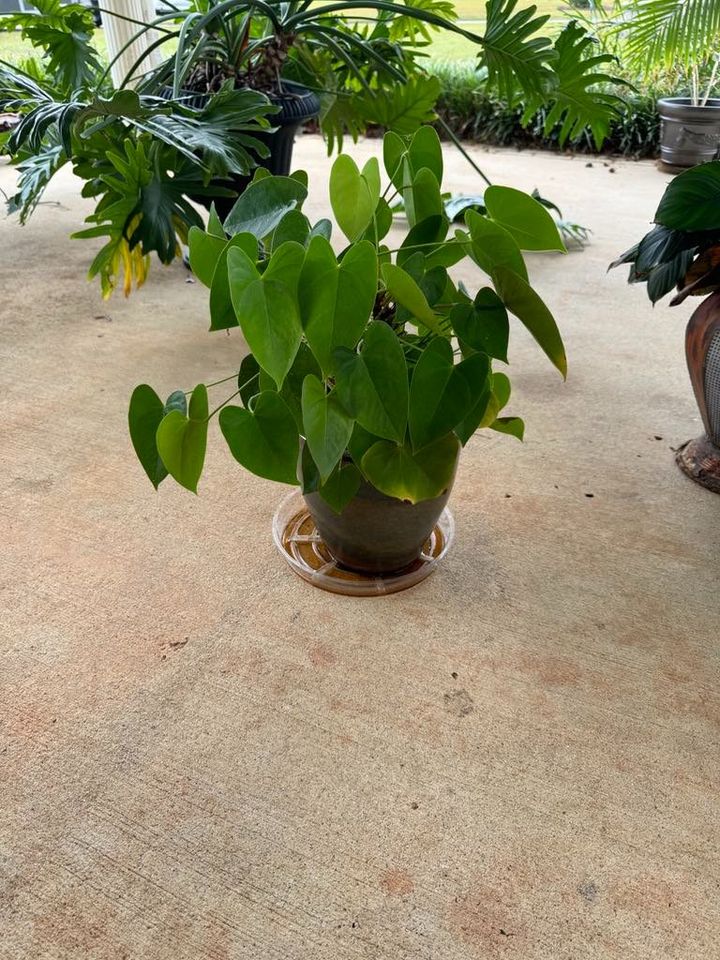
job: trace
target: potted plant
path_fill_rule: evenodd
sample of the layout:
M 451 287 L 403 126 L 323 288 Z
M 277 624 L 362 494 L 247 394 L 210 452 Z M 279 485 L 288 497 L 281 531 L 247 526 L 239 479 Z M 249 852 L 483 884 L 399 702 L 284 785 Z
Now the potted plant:
M 210 288 L 210 330 L 239 326 L 251 351 L 226 380 L 235 382 L 231 396 L 210 408 L 207 384 L 174 393 L 165 401 L 146 383 L 135 388 L 129 407 L 129 430 L 139 461 L 156 489 L 167 474 L 195 493 L 203 469 L 209 421 L 217 415 L 221 431 L 236 461 L 260 477 L 300 486 L 316 524 L 332 554 L 349 568 L 385 575 L 415 560 L 449 495 L 462 446 L 482 426 L 523 438 L 523 420 L 501 415 L 510 397 L 510 380 L 492 364 L 508 360 L 509 312 L 520 318 L 563 377 L 567 366 L 562 341 L 552 314 L 529 283 L 522 250 L 564 250 L 550 213 L 527 193 L 495 185 L 485 192 L 486 215 L 468 210 L 464 229 L 451 230 L 442 201 L 443 154 L 435 130 L 424 125 L 409 140 L 389 132 L 382 143 L 387 184 L 383 190 L 378 160 L 373 158 L 360 170 L 347 154 L 337 157 L 329 181 L 330 206 L 345 239 L 332 248 L 330 220 L 312 224 L 303 213 L 304 178 L 257 175 L 222 225 L 213 210 L 207 230 L 190 230 L 190 257 L 196 276 Z M 489 280 L 472 292 L 452 279 L 448 269 L 468 257 Z M 385 242 L 393 220 L 390 204 L 397 195 L 403 197 L 408 229 L 401 244 Z
M 657 104 L 661 120 L 661 161 L 670 166 L 687 167 L 713 159 L 720 146 L 720 99 L 712 97 L 718 77 L 720 49 L 720 4 L 713 0 L 634 0 L 630 4 L 616 0 L 615 7 L 618 18 L 614 28 L 625 43 L 624 54 L 628 62 L 644 75 L 651 71 L 682 69 L 690 79 L 690 95 L 662 98 Z
M 705 429 L 705 435 L 683 445 L 676 453 L 677 463 L 691 478 L 714 492 L 720 492 L 720 161 L 711 161 L 681 173 L 667 187 L 655 215 L 655 228 L 610 266 L 630 263 L 629 283 L 644 283 L 653 304 L 676 288 L 670 306 L 679 305 L 690 295 L 706 297 L 690 318 L 686 331 L 686 354 L 689 373 Z
M 22 118 L 3 148 L 19 169 L 18 189 L 9 206 L 27 220 L 55 172 L 68 162 L 85 182 L 84 195 L 97 199 L 88 229 L 77 236 L 109 238 L 89 271 L 100 276 L 105 296 L 123 278 L 125 292 L 145 278 L 152 252 L 167 264 L 179 253 L 189 227 L 203 222 L 189 199 L 224 206 L 224 215 L 257 162 L 275 171 L 288 169 L 294 115 L 283 133 L 272 131 L 286 107 L 303 111 L 316 92 L 320 98 L 320 123 L 330 150 L 341 148 L 344 135 L 356 138 L 371 122 L 406 137 L 433 117 L 439 81 L 423 71 L 420 57 L 434 29 L 446 29 L 475 42 L 488 85 L 515 102 L 522 99 L 530 111 L 546 103 L 550 125 L 560 124 L 563 139 L 589 123 L 600 143 L 619 99 L 596 88 L 612 79 L 600 70 L 609 57 L 594 55 L 590 38 L 581 29 L 564 30 L 554 43 L 540 33 L 549 17 L 535 15 L 535 8 L 516 10 L 517 0 L 488 0 L 484 33 L 477 36 L 452 21 L 448 0 L 423 0 L 422 6 L 385 0 L 342 0 L 327 4 L 265 2 L 261 0 L 197 0 L 182 11 L 173 9 L 137 30 L 157 33 L 148 50 L 175 43 L 176 51 L 158 68 L 144 74 L 143 57 L 129 69 L 128 86 L 114 92 L 109 82 L 110 65 L 102 67 L 91 44 L 93 27 L 91 12 L 77 3 L 58 6 L 55 0 L 40 0 L 37 14 L 21 14 L 11 20 L 44 55 L 21 68 L 0 61 L 0 101 Z M 257 110 L 251 118 L 244 109 L 254 102 Z M 465 155 L 479 175 L 487 180 L 469 155 Z M 312 93 L 288 85 L 300 82 Z

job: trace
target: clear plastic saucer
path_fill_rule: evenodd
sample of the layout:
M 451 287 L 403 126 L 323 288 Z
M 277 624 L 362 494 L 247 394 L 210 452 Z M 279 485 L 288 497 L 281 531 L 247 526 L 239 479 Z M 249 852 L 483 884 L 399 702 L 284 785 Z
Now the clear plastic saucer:
M 449 508 L 445 509 L 428 539 L 418 560 L 402 570 L 388 575 L 365 574 L 347 569 L 336 561 L 319 535 L 302 494 L 294 490 L 280 504 L 273 518 L 273 538 L 278 551 L 298 576 L 315 586 L 334 593 L 353 596 L 378 596 L 398 592 L 413 586 L 428 577 L 448 552 L 454 539 L 454 521 Z

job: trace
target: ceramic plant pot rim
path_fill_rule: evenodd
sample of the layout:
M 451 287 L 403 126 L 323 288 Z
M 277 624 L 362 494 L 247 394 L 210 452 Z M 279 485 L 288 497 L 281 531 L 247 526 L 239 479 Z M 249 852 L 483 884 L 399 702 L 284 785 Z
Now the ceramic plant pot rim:
M 282 127 L 292 125 L 297 125 L 316 116 L 320 109 L 320 100 L 316 93 L 303 85 L 292 81 L 283 81 L 284 92 L 275 94 L 266 94 L 271 103 L 282 108 L 279 112 L 268 117 L 273 127 Z M 203 109 L 214 95 L 206 93 L 200 93 L 182 89 L 179 99 L 184 105 L 197 109 Z M 163 99 L 173 99 L 172 92 L 172 87 L 166 85 L 160 89 L 159 94 Z
M 662 98 L 657 101 L 657 108 L 661 116 L 671 119 L 684 120 L 706 118 L 713 114 L 720 116 L 720 98 L 709 98 L 706 105 L 693 105 L 691 98 L 687 97 L 677 97 L 673 98 Z

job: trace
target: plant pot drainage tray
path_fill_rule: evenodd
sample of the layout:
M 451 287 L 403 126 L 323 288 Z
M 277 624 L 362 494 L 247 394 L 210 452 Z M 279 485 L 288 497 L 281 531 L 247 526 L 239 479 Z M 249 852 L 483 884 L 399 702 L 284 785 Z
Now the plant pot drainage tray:
M 334 593 L 353 596 L 379 596 L 404 590 L 420 582 L 430 575 L 449 550 L 454 538 L 454 521 L 449 509 L 445 509 L 428 539 L 418 560 L 402 570 L 386 575 L 365 574 L 345 568 L 335 560 L 320 536 L 301 493 L 295 490 L 280 503 L 273 520 L 273 538 L 278 551 L 298 576 L 315 586 Z

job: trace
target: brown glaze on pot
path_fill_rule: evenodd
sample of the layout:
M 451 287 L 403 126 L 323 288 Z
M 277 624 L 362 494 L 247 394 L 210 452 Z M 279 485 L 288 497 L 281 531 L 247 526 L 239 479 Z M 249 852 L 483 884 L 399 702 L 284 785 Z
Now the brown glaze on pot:
M 328 548 L 337 561 L 349 569 L 365 573 L 387 574 L 399 571 L 416 561 L 448 501 L 452 485 L 439 497 L 413 504 L 385 495 L 363 480 L 357 494 L 339 515 L 335 512 L 318 493 L 307 493 L 304 497 L 319 533 Z

